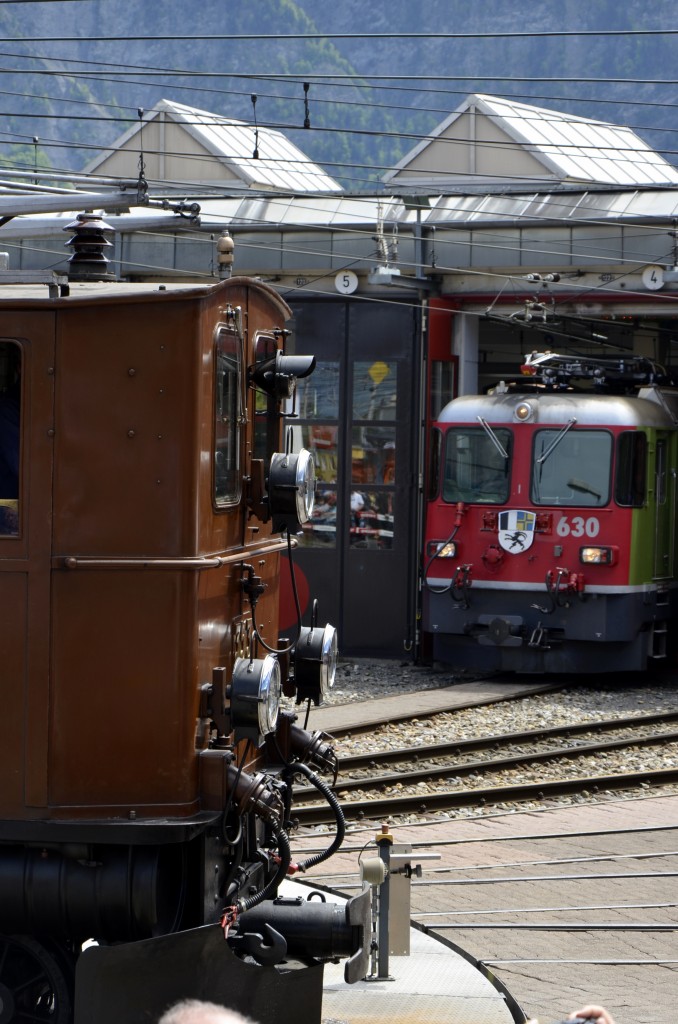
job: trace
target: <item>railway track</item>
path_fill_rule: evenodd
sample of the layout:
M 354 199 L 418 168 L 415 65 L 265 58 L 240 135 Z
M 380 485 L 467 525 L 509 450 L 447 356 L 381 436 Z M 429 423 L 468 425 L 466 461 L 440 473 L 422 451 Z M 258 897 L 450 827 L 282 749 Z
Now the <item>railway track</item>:
M 335 787 L 346 818 L 374 818 L 448 810 L 454 808 L 528 800 L 539 800 L 573 794 L 652 786 L 678 782 L 678 712 L 659 712 L 593 722 L 579 723 L 398 750 L 373 751 L 340 759 L 340 777 Z M 673 763 L 663 768 L 607 772 L 601 770 L 594 760 L 606 752 L 632 751 L 640 747 L 658 747 Z M 302 825 L 326 822 L 332 816 L 327 806 L 316 799 L 317 791 L 302 786 L 295 791 L 294 815 Z M 568 775 L 553 779 L 524 777 L 540 766 L 554 766 L 569 763 Z M 384 772 L 388 765 L 396 770 Z

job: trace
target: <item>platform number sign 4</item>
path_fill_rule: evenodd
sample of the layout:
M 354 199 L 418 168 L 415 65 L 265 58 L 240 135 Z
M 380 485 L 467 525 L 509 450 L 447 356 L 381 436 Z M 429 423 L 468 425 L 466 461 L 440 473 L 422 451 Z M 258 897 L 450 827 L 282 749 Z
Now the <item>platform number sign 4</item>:
M 663 267 L 656 265 L 649 265 L 642 271 L 642 282 L 645 288 L 649 290 L 658 290 L 662 288 L 664 284 L 664 271 Z

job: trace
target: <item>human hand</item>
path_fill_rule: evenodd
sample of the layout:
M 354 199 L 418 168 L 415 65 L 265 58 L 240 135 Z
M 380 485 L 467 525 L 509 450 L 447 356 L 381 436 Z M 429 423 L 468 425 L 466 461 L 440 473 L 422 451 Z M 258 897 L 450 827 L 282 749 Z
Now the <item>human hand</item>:
M 588 1005 L 570 1014 L 569 1020 L 573 1020 L 577 1018 L 582 1018 L 592 1022 L 592 1024 L 615 1024 L 611 1014 L 604 1007 L 596 1005 Z

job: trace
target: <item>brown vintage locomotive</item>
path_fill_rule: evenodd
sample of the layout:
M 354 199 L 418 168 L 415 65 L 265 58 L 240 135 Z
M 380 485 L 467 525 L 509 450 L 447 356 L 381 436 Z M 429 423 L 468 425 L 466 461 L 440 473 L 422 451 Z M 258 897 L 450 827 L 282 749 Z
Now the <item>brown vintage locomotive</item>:
M 222 1001 L 266 1024 L 320 1020 L 323 959 L 347 957 L 347 981 L 364 976 L 369 914 L 366 894 L 344 906 L 275 897 L 290 866 L 291 780 L 302 773 L 334 800 L 318 774 L 335 766 L 328 739 L 299 728 L 292 713 L 280 710 L 280 691 L 318 701 L 333 675 L 337 643 L 332 627 L 302 626 L 285 642 L 277 638 L 279 556 L 311 511 L 314 467 L 308 452 L 287 453 L 281 439 L 281 402 L 292 395 L 296 377 L 312 372 L 313 359 L 284 354 L 286 304 L 265 284 L 234 278 L 214 286 L 81 283 L 0 292 L 0 689 L 0 1024 L 24 1020 L 84 1024 L 153 1021 L 173 999 L 192 995 Z M 336 804 L 337 836 L 322 858 L 341 842 L 341 810 Z

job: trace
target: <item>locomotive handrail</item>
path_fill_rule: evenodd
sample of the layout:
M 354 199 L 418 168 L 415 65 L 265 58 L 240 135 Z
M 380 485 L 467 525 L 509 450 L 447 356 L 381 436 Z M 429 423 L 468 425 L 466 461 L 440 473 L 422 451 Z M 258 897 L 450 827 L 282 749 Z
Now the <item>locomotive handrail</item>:
M 69 569 L 110 568 L 196 569 L 216 569 L 225 565 L 240 563 L 254 551 L 258 554 L 266 554 L 284 550 L 287 546 L 285 540 L 246 549 L 240 549 L 232 554 L 209 557 L 177 557 L 173 558 L 151 557 L 121 557 L 67 556 L 56 560 L 57 564 Z

